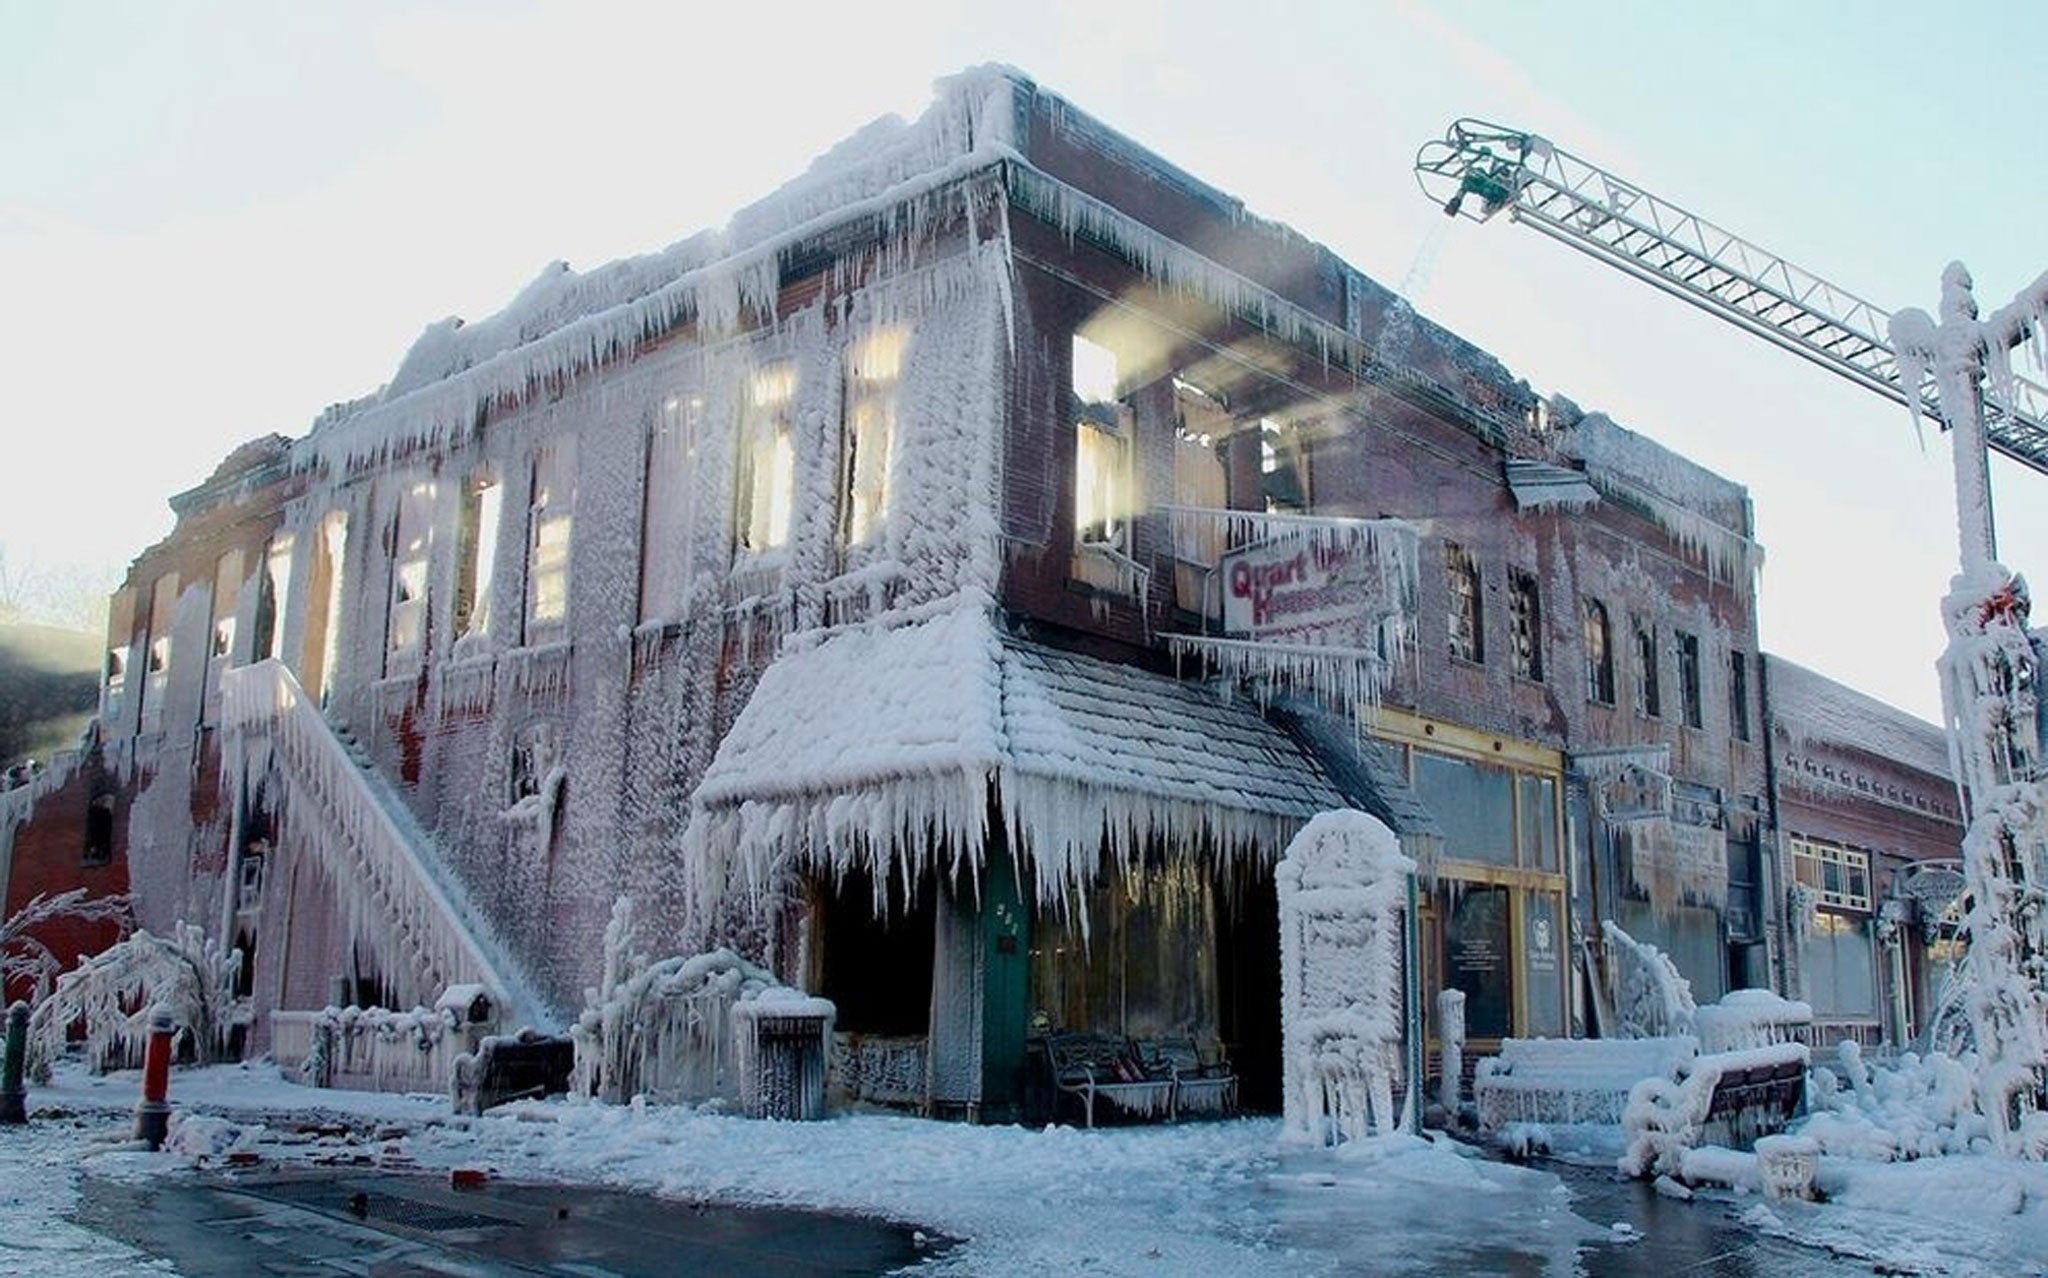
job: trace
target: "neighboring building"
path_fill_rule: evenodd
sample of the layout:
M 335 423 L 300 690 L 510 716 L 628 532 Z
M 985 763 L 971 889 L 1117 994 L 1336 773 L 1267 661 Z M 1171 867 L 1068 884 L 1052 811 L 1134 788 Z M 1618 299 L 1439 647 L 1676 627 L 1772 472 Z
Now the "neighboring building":
M 732 944 L 835 1003 L 850 1051 L 913 1064 L 897 1092 L 945 1112 L 1016 1113 L 1034 1025 L 1189 1035 L 1228 1043 L 1253 1106 L 1277 1105 L 1279 952 L 1272 861 L 1317 810 L 1361 805 L 1386 819 L 1425 865 L 1419 950 L 1423 992 L 1460 987 L 1477 1049 L 1502 1036 L 1596 1033 L 1600 923 L 1611 920 L 1672 953 L 1704 1002 L 1736 983 L 1768 983 L 1779 909 L 1756 638 L 1754 546 L 1746 492 L 1601 417 L 1549 400 L 1319 247 L 1204 185 L 1010 71 L 957 76 L 916 124 L 873 126 L 723 230 L 582 275 L 553 266 L 496 317 L 431 326 L 378 394 L 328 410 L 305 439 L 250 444 L 178 505 L 178 530 L 139 559 L 117 600 L 102 731 L 141 919 L 202 919 L 245 948 L 258 1010 L 430 1002 L 447 983 L 484 982 L 518 1017 L 559 1021 L 597 980 L 612 901 L 632 893 L 650 952 Z
M 1866 1045 L 1914 1045 L 1931 1025 L 1957 945 L 1955 903 L 1963 887 L 1959 852 L 1965 825 L 1943 730 L 1774 655 L 1767 668 L 1783 880 L 1791 889 L 1792 930 L 1797 939 L 1787 989 L 1813 1004 L 1821 1042 L 1853 1037 Z

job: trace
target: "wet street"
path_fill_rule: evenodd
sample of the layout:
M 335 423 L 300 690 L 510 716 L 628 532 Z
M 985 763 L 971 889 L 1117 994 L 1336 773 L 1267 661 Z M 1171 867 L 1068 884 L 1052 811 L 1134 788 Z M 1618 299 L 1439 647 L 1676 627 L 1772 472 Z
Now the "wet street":
M 550 1274 L 602 1278 L 663 1275 L 869 1275 L 899 1269 L 933 1253 L 913 1228 L 854 1216 L 780 1209 L 708 1206 L 589 1188 L 493 1182 L 474 1189 L 452 1189 L 446 1179 L 412 1175 L 328 1173 L 166 1178 L 139 1185 L 87 1177 L 80 1188 L 79 1222 L 170 1261 L 191 1278 L 268 1275 Z
M 1735 1218 L 1759 1198 L 1681 1201 L 1658 1194 L 1648 1182 L 1618 1179 L 1612 1171 L 1541 1162 L 1537 1165 L 1560 1176 L 1571 1190 L 1571 1211 L 1599 1226 L 1607 1227 L 1612 1242 L 1589 1245 L 1581 1254 L 1580 1268 L 1590 1278 L 1653 1275 L 1663 1278 L 1779 1278 L 1786 1275 L 1870 1275 L 1872 1265 L 1762 1234 Z M 1617 1222 L 1630 1226 L 1627 1232 L 1612 1229 Z

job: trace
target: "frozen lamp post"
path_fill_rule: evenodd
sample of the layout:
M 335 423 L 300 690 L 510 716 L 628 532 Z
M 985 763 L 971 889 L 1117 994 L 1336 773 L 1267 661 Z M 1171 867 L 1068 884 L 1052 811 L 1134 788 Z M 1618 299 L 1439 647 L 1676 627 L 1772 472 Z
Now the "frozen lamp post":
M 2003 403 L 2013 403 L 2010 350 L 2030 341 L 2038 361 L 2048 347 L 2048 274 L 1991 316 L 1980 319 L 1967 270 L 1954 262 L 1944 271 L 1939 322 L 1916 308 L 1896 313 L 1889 333 L 1909 402 L 1918 405 L 1920 388 L 1931 376 L 1940 413 L 1952 435 L 1961 567 L 1942 606 L 1949 640 L 1940 663 L 1952 766 L 1964 788 L 1968 825 L 1962 849 L 1969 910 L 1963 922 L 1968 944 L 1957 975 L 1978 1058 L 1977 1103 L 1998 1146 L 2009 1153 L 2048 1159 L 2048 795 L 2044 795 L 2041 647 L 2027 629 L 2030 603 L 2025 580 L 1998 564 L 1985 438 L 1986 378 Z

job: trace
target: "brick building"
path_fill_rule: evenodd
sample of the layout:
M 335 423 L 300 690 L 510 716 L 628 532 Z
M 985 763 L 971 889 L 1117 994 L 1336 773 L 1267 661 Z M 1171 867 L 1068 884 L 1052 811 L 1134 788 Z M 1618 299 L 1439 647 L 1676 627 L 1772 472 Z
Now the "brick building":
M 258 1011 L 318 1007 L 334 997 L 407 1008 L 454 982 L 486 983 L 520 1018 L 558 1022 L 595 980 L 612 900 L 633 894 L 650 952 L 733 944 L 838 1004 L 842 1034 L 922 1061 L 916 1101 L 991 1116 L 1015 1112 L 1034 1026 L 1187 1034 L 1228 1043 L 1254 1106 L 1278 1103 L 1278 962 L 1272 860 L 1316 810 L 1359 805 L 1385 818 L 1425 867 L 1418 950 L 1422 990 L 1463 988 L 1474 1038 L 1598 1033 L 1602 921 L 1670 951 L 1703 1001 L 1734 985 L 1783 983 L 1784 894 L 1767 767 L 1750 514 L 1745 491 L 1567 399 L 1546 397 L 1308 239 L 1267 221 L 1009 70 L 950 79 L 919 122 L 868 128 L 722 230 L 583 274 L 552 266 L 496 317 L 432 326 L 377 394 L 329 409 L 302 440 L 252 443 L 177 504 L 178 530 L 138 559 L 117 600 L 102 730 L 117 835 L 145 924 L 197 918 L 244 947 Z

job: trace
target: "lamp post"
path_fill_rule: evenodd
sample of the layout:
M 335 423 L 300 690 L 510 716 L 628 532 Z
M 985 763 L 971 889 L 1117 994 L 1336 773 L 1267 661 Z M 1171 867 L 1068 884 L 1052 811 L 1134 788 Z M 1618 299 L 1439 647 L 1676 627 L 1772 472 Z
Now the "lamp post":
M 2025 580 L 1998 563 L 1985 436 L 1985 378 L 1992 357 L 2005 369 L 2011 347 L 2034 336 L 2048 306 L 2048 275 L 1988 318 L 1980 318 L 1967 270 L 1957 261 L 1944 271 L 1939 322 L 1917 309 L 1902 310 L 1889 321 L 1903 386 L 1914 403 L 1925 380 L 1933 379 L 1940 414 L 1951 433 L 1961 567 L 1942 605 L 1949 642 L 1939 663 L 1951 753 L 1968 820 L 1961 857 L 1971 906 L 1963 922 L 1968 944 L 1959 972 L 1978 1060 L 1977 1103 L 2001 1149 L 2048 1159 L 2048 911 L 2042 907 L 2048 879 L 2048 772 L 2043 772 L 2042 647 L 2027 630 L 2030 602 Z

